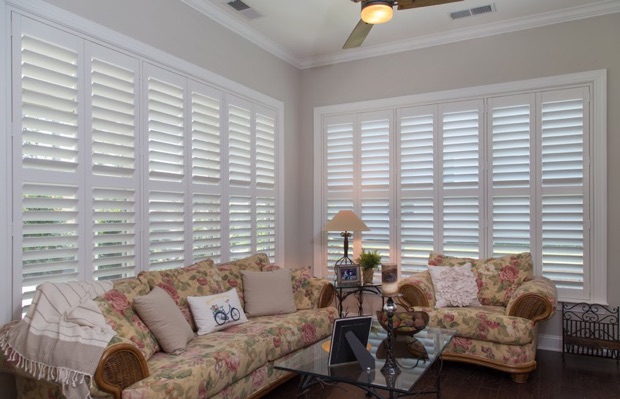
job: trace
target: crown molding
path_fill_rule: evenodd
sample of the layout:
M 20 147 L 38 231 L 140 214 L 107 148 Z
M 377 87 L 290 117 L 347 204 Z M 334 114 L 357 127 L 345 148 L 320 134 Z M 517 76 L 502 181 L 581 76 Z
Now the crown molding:
M 301 58 L 297 57 L 274 42 L 238 21 L 210 2 L 205 0 L 180 0 L 190 6 L 244 38 L 292 65 L 300 69 L 304 69 L 380 56 L 479 38 L 555 24 L 620 12 L 620 1 L 614 0 L 609 0 L 559 11 L 551 12 L 463 29 L 454 30 L 443 33 L 404 40 L 384 45 L 369 46 L 316 57 Z
M 206 0 L 181 0 L 181 2 L 195 9 L 240 36 L 288 63 L 296 67 L 301 69 L 300 59 L 284 48 L 268 38 L 238 21 L 225 12 Z

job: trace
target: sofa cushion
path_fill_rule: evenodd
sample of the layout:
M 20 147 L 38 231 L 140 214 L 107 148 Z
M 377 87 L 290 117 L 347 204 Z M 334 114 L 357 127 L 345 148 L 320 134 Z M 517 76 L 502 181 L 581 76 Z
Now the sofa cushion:
M 436 266 L 450 266 L 463 265 L 468 262 L 472 264 L 478 287 L 478 298 L 483 305 L 491 305 L 506 306 L 515 290 L 524 282 L 533 279 L 533 267 L 531 255 L 529 252 L 496 258 L 491 258 L 483 260 L 468 258 L 461 258 L 448 256 L 432 252 L 429 257 L 429 267 Z
M 472 266 L 469 262 L 461 266 L 434 266 L 429 268 L 435 293 L 436 307 L 459 306 L 459 307 L 474 306 L 479 306 L 480 303 L 477 297 L 478 289 L 475 276 L 472 271 Z
M 252 256 L 234 261 L 229 262 L 218 265 L 217 267 L 221 275 L 225 291 L 235 287 L 236 290 L 242 305 L 245 305 L 244 300 L 243 279 L 242 281 L 241 270 L 254 271 L 261 271 L 262 269 L 270 264 L 268 257 L 264 254 L 257 254 Z
M 297 311 L 293 297 L 291 272 L 285 268 L 280 270 L 264 272 L 242 271 L 242 276 L 244 289 L 245 311 L 251 317 L 279 314 L 285 314 Z
M 155 337 L 135 311 L 133 307 L 133 301 L 136 296 L 145 295 L 150 291 L 149 286 L 145 283 L 137 278 L 127 278 L 113 281 L 113 289 L 94 300 L 99 307 L 105 319 L 107 324 L 111 326 L 119 336 L 129 339 L 143 354 L 147 360 L 160 349 L 157 341 Z
M 534 323 L 527 319 L 504 315 L 505 309 L 501 307 L 485 306 L 481 307 L 459 308 L 416 308 L 416 310 L 424 310 L 430 315 L 429 327 L 436 327 L 457 330 L 457 336 L 461 337 L 512 345 L 521 345 L 533 342 L 535 329 Z
M 269 343 L 266 347 L 268 359 L 273 361 L 287 354 L 311 344 L 331 335 L 334 321 L 338 316 L 337 310 L 332 307 L 304 310 L 299 310 L 294 313 L 280 315 L 262 316 L 249 319 L 248 323 L 237 325 L 221 331 L 237 335 L 260 337 Z
M 249 335 L 229 334 L 220 331 L 208 335 L 198 336 L 188 344 L 185 352 L 179 356 L 172 355 L 161 352 L 154 355 L 148 363 L 150 376 L 134 384 L 123 391 L 123 399 L 131 399 L 206 398 L 210 397 L 267 363 L 267 346 L 272 344 L 261 338 Z
M 226 328 L 230 326 L 247 322 L 247 318 L 241 305 L 235 289 L 231 289 L 227 292 L 212 295 L 196 297 L 192 296 L 187 297 L 195 323 L 198 328 L 198 335 L 202 335 Z
M 187 296 L 201 296 L 214 294 L 224 292 L 224 286 L 221 275 L 211 259 L 207 259 L 185 267 L 174 269 L 155 271 L 141 272 L 138 276 L 141 280 L 146 282 L 151 288 L 157 286 L 165 290 L 175 302 L 194 331 L 196 329 L 187 300 Z
M 307 266 L 297 269 L 291 270 L 292 278 L 292 284 L 294 298 L 296 307 L 298 310 L 305 309 L 310 309 L 314 307 L 314 305 L 318 303 L 320 290 L 315 288 L 318 285 L 323 285 L 325 282 L 321 279 L 315 278 L 312 273 L 312 266 Z
M 134 297 L 134 306 L 140 317 L 154 334 L 163 350 L 168 353 L 178 353 L 183 351 L 188 343 L 194 336 L 192 329 L 185 321 L 185 319 L 179 308 L 166 291 L 161 288 L 156 286 L 147 295 Z

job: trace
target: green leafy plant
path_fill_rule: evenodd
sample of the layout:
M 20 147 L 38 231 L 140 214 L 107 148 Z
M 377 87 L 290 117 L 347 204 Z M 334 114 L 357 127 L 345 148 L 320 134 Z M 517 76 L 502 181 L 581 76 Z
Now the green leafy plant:
M 368 251 L 362 250 L 362 252 L 356 261 L 360 266 L 364 270 L 374 269 L 378 268 L 381 262 L 381 256 L 377 250 L 372 251 Z

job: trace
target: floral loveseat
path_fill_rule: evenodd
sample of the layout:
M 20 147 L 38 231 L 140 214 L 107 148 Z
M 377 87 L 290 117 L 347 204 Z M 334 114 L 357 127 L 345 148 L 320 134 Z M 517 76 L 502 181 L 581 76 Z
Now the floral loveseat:
M 91 388 L 91 396 L 130 399 L 181 398 L 236 398 L 259 397 L 290 377 L 290 373 L 274 370 L 274 361 L 290 354 L 331 334 L 333 322 L 337 315 L 336 309 L 330 306 L 333 298 L 333 286 L 326 280 L 313 277 L 309 267 L 291 271 L 291 282 L 296 311 L 290 313 L 249 317 L 247 322 L 203 335 L 194 335 L 182 353 L 174 354 L 164 352 L 155 336 L 140 317 L 134 305 L 136 297 L 145 296 L 156 287 L 162 288 L 170 295 L 192 329 L 197 331 L 187 298 L 191 296 L 204 296 L 236 289 L 241 304 L 244 305 L 244 288 L 242 275 L 244 271 L 265 272 L 278 271 L 280 267 L 270 264 L 266 254 L 258 254 L 238 261 L 215 265 L 210 259 L 187 267 L 161 271 L 142 272 L 137 277 L 116 280 L 112 289 L 95 299 L 107 322 L 117 334 L 108 345 L 101 358 Z M 0 353 L 0 371 L 8 371 L 15 374 L 18 393 L 21 398 L 63 398 L 60 386 L 50 382 L 34 379 L 11 363 Z M 16 323 L 12 322 L 0 328 L 0 336 Z
M 522 383 L 526 381 L 529 373 L 536 369 L 537 327 L 538 323 L 549 318 L 554 314 L 556 303 L 556 286 L 546 277 L 534 277 L 531 253 L 525 253 L 484 260 L 451 257 L 431 252 L 429 259 L 429 270 L 399 281 L 399 305 L 410 311 L 415 309 L 428 312 L 430 317 L 429 326 L 452 329 L 458 333 L 442 354 L 442 359 L 457 361 L 486 366 L 510 373 L 513 381 Z M 473 291 L 475 305 L 462 302 L 455 306 L 438 307 L 436 294 L 437 282 L 434 278 L 438 266 L 461 267 L 471 264 L 471 272 L 474 283 Z M 461 293 L 468 290 L 467 285 L 462 282 L 468 278 L 460 276 L 452 283 Z

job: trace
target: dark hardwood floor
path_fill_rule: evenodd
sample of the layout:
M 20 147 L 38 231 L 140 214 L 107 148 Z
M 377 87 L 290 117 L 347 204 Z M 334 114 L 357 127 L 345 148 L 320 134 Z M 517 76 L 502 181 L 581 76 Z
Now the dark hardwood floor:
M 453 362 L 445 362 L 441 374 L 441 399 L 448 399 L 604 399 L 620 399 L 620 369 L 615 360 L 573 355 L 566 355 L 563 363 L 561 352 L 539 351 L 538 352 L 538 369 L 530 374 L 527 384 L 515 384 L 508 374 L 482 367 Z M 363 390 L 345 384 L 338 384 L 334 386 L 321 386 L 317 384 L 311 388 L 309 392 L 301 397 L 307 399 L 346 399 L 365 398 Z M 299 378 L 295 377 L 266 396 L 269 399 L 296 398 Z M 415 398 L 426 399 L 435 398 L 435 395 L 420 395 Z

